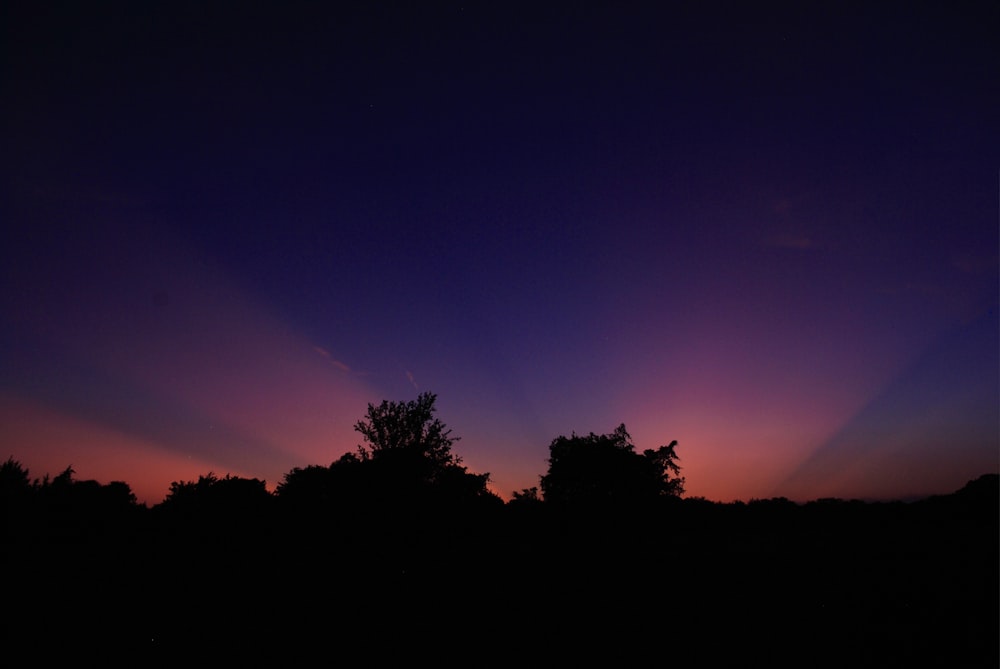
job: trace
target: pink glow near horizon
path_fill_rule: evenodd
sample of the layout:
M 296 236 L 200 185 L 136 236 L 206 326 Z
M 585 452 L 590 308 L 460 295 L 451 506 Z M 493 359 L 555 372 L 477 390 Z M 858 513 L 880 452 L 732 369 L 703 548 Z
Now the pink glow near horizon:
M 94 479 L 104 484 L 119 480 L 129 484 L 140 503 L 153 504 L 160 502 L 167 493 L 171 482 L 181 480 L 196 480 L 199 476 L 218 469 L 217 464 L 183 453 L 169 450 L 136 437 L 84 419 L 59 413 L 52 409 L 11 396 L 0 395 L 0 440 L 13 452 L 4 454 L 3 458 L 12 457 L 28 469 L 32 480 L 56 476 L 71 465 L 76 480 Z
M 240 288 L 168 240 L 145 237 L 141 231 L 122 236 L 107 257 L 82 259 L 73 291 L 47 294 L 42 267 L 33 286 L 35 303 L 54 302 L 57 308 L 29 312 L 15 324 L 62 359 L 110 378 L 122 394 L 133 388 L 156 398 L 184 414 L 162 414 L 162 421 L 192 423 L 176 426 L 172 437 L 145 436 L 134 424 L 131 436 L 98 417 L 81 416 L 30 397 L 6 397 L 3 442 L 12 455 L 41 473 L 56 474 L 72 462 L 79 475 L 104 480 L 114 476 L 133 484 L 144 500 L 158 502 L 171 482 L 209 472 L 266 478 L 272 488 L 291 467 L 330 462 L 359 443 L 352 426 L 376 396 L 344 362 L 285 327 L 277 317 L 248 299 Z M 137 269 L 109 295 L 106 285 L 91 279 L 98 267 L 149 256 L 142 248 L 156 245 L 159 261 Z M 102 398 L 107 421 L 119 411 L 114 400 Z M 159 291 L 166 293 L 159 305 L 152 298 Z M 99 434 L 107 438 L 107 446 L 98 446 Z M 219 451 L 223 432 L 227 452 Z M 193 460 L 187 453 L 203 453 Z
M 265 478 L 272 488 L 291 467 L 329 463 L 359 443 L 352 425 L 363 416 L 367 403 L 406 397 L 382 397 L 331 343 L 311 341 L 204 259 L 159 234 L 138 229 L 112 231 L 116 241 L 100 255 L 77 260 L 77 282 L 68 290 L 57 290 L 44 281 L 45 267 L 33 268 L 27 303 L 52 305 L 46 310 L 25 310 L 14 325 L 60 356 L 112 379 L 123 393 L 135 388 L 175 408 L 159 417 L 187 423 L 167 437 L 120 429 L 110 418 L 116 407 L 106 406 L 105 417 L 83 415 L 29 396 L 8 395 L 6 412 L 12 417 L 3 440 L 11 454 L 41 473 L 54 474 L 73 463 L 102 464 L 103 470 L 79 475 L 105 480 L 117 476 L 144 490 L 143 499 L 158 501 L 171 482 L 210 472 Z M 785 480 L 861 411 L 919 352 L 913 344 L 934 334 L 901 337 L 893 330 L 874 331 L 842 304 L 812 315 L 790 330 L 782 316 L 788 308 L 764 301 L 760 310 L 748 309 L 723 281 L 712 284 L 683 319 L 662 324 L 662 329 L 609 328 L 605 341 L 577 351 L 555 347 L 528 363 L 509 355 L 534 423 L 493 404 L 490 395 L 461 396 L 474 376 L 466 376 L 438 403 L 439 415 L 464 438 L 455 449 L 472 471 L 492 473 L 494 490 L 506 499 L 512 491 L 536 485 L 546 468 L 547 444 L 562 433 L 608 432 L 624 421 L 640 451 L 677 439 L 688 494 L 720 501 L 786 495 L 798 498 L 877 491 L 861 461 L 848 463 L 822 480 L 783 489 Z M 565 378 L 545 373 L 548 353 L 588 361 Z M 421 380 L 437 390 L 441 369 L 421 372 Z M 919 441 L 919 421 L 893 439 Z M 119 262 L 127 282 L 99 275 Z M 663 304 L 656 313 L 684 313 L 683 304 Z M 97 435 L 107 435 L 109 445 L 88 453 Z M 834 340 L 865 342 L 865 349 L 831 345 Z M 137 259 L 156 256 L 157 262 L 141 264 Z M 484 372 L 478 383 L 491 382 Z M 39 425 L 32 437 L 30 421 Z

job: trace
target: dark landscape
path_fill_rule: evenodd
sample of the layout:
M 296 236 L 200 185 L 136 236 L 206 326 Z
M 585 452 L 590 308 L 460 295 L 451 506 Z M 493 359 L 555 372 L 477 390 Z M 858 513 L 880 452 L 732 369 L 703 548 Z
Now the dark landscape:
M 127 484 L 76 480 L 71 469 L 38 481 L 12 457 L 2 465 L 2 542 L 6 647 L 70 653 L 82 659 L 131 658 L 142 666 L 201 658 L 227 662 L 271 658 L 278 664 L 323 651 L 324 664 L 352 658 L 365 664 L 428 662 L 433 664 L 540 665 L 594 661 L 629 666 L 652 662 L 688 666 L 997 666 L 998 642 L 998 475 L 985 474 L 953 493 L 903 503 L 823 499 L 798 504 L 783 498 L 727 503 L 684 497 L 674 445 L 654 482 L 639 471 L 655 452 L 636 453 L 623 426 L 614 433 L 554 439 L 542 488 L 518 492 L 506 503 L 485 489 L 486 476 L 470 473 L 451 452 L 450 432 L 433 416 L 433 394 L 408 403 L 383 403 L 357 424 L 368 445 L 332 464 L 293 469 L 273 493 L 260 480 L 208 474 L 195 481 L 174 483 L 166 500 L 151 507 L 136 503 Z

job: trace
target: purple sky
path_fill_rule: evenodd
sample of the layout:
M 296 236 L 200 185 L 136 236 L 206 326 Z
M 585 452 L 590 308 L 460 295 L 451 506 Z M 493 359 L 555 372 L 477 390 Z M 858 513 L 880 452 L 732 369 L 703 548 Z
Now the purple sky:
M 39 476 L 73 465 L 78 477 L 128 481 L 143 501 L 159 502 L 171 482 L 213 472 L 264 478 L 273 486 L 291 467 L 329 463 L 360 442 L 352 427 L 370 403 L 436 392 L 440 417 L 463 439 L 454 448 L 474 472 L 489 472 L 499 495 L 538 484 L 553 437 L 627 426 L 640 450 L 677 440 L 689 494 L 722 501 L 776 496 L 894 498 L 951 491 L 984 472 L 998 472 L 1000 348 L 998 329 L 1000 18 L 997 8 L 825 5 L 610 3 L 604 6 L 433 3 L 431 7 L 339 3 L 129 3 L 49 8 L 14 1 L 2 9 L 2 228 L 0 262 L 0 457 L 14 456 Z

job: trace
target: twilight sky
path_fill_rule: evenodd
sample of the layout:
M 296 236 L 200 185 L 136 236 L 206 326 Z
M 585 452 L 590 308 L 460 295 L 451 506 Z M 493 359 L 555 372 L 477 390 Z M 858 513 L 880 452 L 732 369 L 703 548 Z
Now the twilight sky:
M 211 471 L 266 479 L 272 488 L 292 467 L 329 463 L 360 442 L 352 427 L 371 403 L 437 392 L 439 416 L 462 438 L 455 451 L 501 495 L 538 484 L 553 437 L 627 427 L 640 450 L 677 440 L 688 493 L 720 501 L 778 496 L 884 499 L 950 492 L 981 474 L 1000 470 L 1000 338 L 998 334 L 1000 137 L 1000 10 L 985 3 L 950 9 L 942 3 L 683 3 L 361 3 L 39 3 L 5 2 L 0 19 L 0 459 L 12 455 L 38 476 L 73 466 L 79 478 L 127 481 L 142 501 L 158 503 L 171 483 Z

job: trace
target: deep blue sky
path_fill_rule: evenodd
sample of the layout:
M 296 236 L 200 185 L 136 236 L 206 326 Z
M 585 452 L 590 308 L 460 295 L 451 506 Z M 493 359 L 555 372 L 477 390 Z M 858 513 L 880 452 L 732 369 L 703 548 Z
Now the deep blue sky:
M 369 403 L 437 392 L 439 415 L 462 439 L 455 448 L 474 471 L 490 471 L 499 494 L 538 484 L 551 439 L 561 434 L 610 431 L 624 421 L 640 449 L 677 439 L 690 493 L 722 500 L 776 495 L 894 497 L 949 491 L 998 465 L 998 221 L 1000 74 L 996 7 L 895 4 L 619 3 L 592 5 L 309 3 L 130 3 L 49 5 L 5 3 L 2 16 L 3 224 L 0 284 L 0 444 L 39 475 L 72 465 L 83 478 L 124 479 L 154 503 L 173 481 L 212 471 L 277 480 L 294 466 L 328 463 L 359 442 L 351 427 Z

